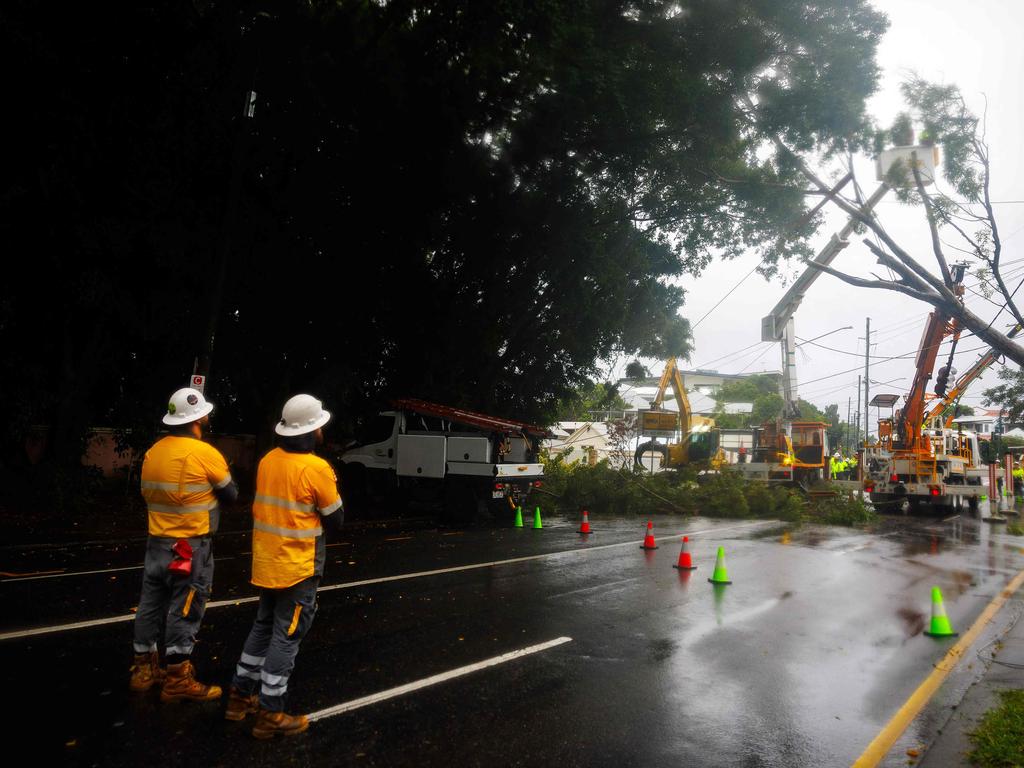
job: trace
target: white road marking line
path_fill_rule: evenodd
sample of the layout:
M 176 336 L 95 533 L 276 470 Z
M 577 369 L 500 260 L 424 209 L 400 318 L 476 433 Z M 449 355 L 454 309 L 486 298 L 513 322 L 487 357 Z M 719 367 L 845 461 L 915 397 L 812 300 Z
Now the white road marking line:
M 432 676 L 308 714 L 307 716 L 310 721 L 320 720 L 367 706 L 378 703 L 481 670 L 549 649 L 572 641 L 571 637 L 560 637 L 553 640 L 513 651 L 482 661 Z
M 416 572 L 323 586 L 319 587 L 318 593 L 344 589 L 349 589 L 377 584 L 499 566 L 561 556 L 571 556 L 603 549 L 638 545 L 638 541 L 634 539 L 624 542 L 542 554 L 420 572 Z M 70 624 L 40 627 L 27 630 L 0 633 L 0 641 L 130 621 L 135 618 L 135 613 L 107 618 L 83 621 Z M 733 530 L 777 524 L 777 521 L 759 521 L 751 523 L 685 532 L 690 537 L 710 533 L 720 533 Z M 256 595 L 234 599 L 208 602 L 205 610 L 258 602 L 260 598 Z M 675 539 L 685 534 L 680 533 L 656 537 L 656 541 Z

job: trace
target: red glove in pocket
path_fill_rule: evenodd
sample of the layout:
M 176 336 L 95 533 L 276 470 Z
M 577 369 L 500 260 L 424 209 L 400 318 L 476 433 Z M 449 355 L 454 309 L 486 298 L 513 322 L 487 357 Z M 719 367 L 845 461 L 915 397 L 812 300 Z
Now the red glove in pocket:
M 188 576 L 191 572 L 191 568 L 193 551 L 191 546 L 186 539 L 179 539 L 171 549 L 174 554 L 174 558 L 171 562 L 168 567 L 169 572 L 177 576 Z

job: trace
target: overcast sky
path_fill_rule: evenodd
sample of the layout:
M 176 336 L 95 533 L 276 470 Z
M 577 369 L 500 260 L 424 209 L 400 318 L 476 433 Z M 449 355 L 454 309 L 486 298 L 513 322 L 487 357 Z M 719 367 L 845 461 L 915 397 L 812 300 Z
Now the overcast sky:
M 1021 117 L 1024 113 L 1024 0 L 874 0 L 872 4 L 887 15 L 891 23 L 877 54 L 882 72 L 881 88 L 869 104 L 869 112 L 885 126 L 902 107 L 899 84 L 911 69 L 930 81 L 957 84 L 977 115 L 987 109 L 987 135 L 993 166 L 992 192 L 1003 242 L 1004 275 L 1013 286 L 1024 274 L 1024 180 L 1022 176 Z M 871 317 L 872 356 L 883 359 L 915 352 L 930 307 L 895 292 L 855 288 L 825 274 L 815 282 L 795 316 L 796 337 L 807 340 L 841 327 L 853 326 L 819 341 L 832 350 L 805 343 L 797 352 L 799 395 L 822 408 L 836 402 L 845 421 L 848 397 L 856 409 L 858 373 L 863 371 L 865 319 Z M 753 254 L 713 265 L 698 278 L 683 280 L 688 295 L 682 313 L 694 324 L 695 351 L 685 368 L 711 368 L 729 373 L 781 370 L 780 344 L 760 343 L 760 323 L 786 291 L 785 284 L 802 270 L 794 266 L 769 282 L 755 272 L 706 317 L 702 317 L 757 264 L 757 256 Z M 925 265 L 936 268 L 923 211 L 898 204 L 891 192 L 879 205 L 879 217 L 890 234 Z M 871 395 L 882 392 L 906 394 L 914 374 L 913 359 L 885 361 L 871 360 Z M 867 277 L 879 268 L 858 235 L 832 264 L 843 271 Z M 978 339 L 967 337 L 960 340 L 955 367 L 964 372 L 984 352 Z M 969 291 L 978 281 L 969 276 L 966 303 L 983 317 L 993 317 L 1000 307 Z M 963 403 L 981 407 L 981 390 L 996 383 L 996 364 L 963 398 Z M 830 213 L 814 244 L 818 249 L 846 223 L 842 213 Z M 855 166 L 866 196 L 877 187 L 872 164 L 867 160 Z M 664 361 L 643 360 L 656 376 Z M 1009 316 L 1005 311 L 998 321 L 1005 329 Z M 621 376 L 625 360 L 614 371 Z M 947 250 L 950 262 L 958 254 Z

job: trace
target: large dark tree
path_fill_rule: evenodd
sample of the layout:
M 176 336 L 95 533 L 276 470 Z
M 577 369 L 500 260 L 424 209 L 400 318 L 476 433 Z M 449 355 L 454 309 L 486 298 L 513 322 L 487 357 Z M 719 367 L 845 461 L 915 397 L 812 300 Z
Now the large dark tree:
M 0 209 L 6 258 L 25 274 L 0 286 L 0 373 L 6 389 L 8 457 L 16 455 L 28 424 L 50 425 L 52 459 L 76 461 L 81 438 L 92 425 L 134 426 L 134 440 L 146 439 L 168 395 L 197 365 L 209 374 L 219 428 L 263 433 L 286 396 L 302 389 L 322 395 L 345 427 L 395 395 L 416 396 L 531 420 L 544 418 L 609 355 L 686 356 L 691 342 L 678 277 L 695 274 L 713 258 L 761 248 L 768 271 L 778 256 L 798 253 L 814 222 L 793 227 L 805 205 L 794 166 L 764 150 L 766 131 L 801 149 L 842 149 L 865 136 L 863 106 L 876 84 L 874 50 L 886 23 L 864 0 L 470 1 L 199 2 L 49 5 L 13 0 L 0 10 L 8 141 Z M 756 117 L 744 106 L 750 93 L 761 107 Z

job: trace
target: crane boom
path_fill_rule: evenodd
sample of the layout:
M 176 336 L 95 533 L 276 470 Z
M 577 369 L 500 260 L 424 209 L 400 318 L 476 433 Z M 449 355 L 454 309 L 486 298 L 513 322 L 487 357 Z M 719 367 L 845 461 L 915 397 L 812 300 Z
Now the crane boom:
M 850 217 L 846 225 L 837 233 L 833 234 L 829 241 L 787 291 L 770 313 L 762 319 L 762 341 L 782 341 L 782 379 L 780 387 L 784 403 L 784 416 L 789 419 L 799 415 L 796 369 L 794 315 L 807 292 L 823 271 L 815 266 L 828 266 L 848 244 L 848 238 L 854 231 L 858 222 L 854 217 Z M 891 187 L 883 182 L 859 210 L 863 214 L 869 213 Z

